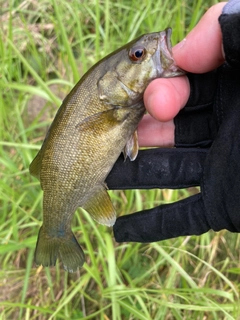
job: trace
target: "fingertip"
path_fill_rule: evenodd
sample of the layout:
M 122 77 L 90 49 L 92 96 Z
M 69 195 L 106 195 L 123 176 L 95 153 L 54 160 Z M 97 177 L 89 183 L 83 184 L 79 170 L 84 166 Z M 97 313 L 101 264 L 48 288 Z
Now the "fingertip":
M 210 71 L 220 66 L 224 61 L 224 56 L 222 52 L 222 35 L 218 19 L 226 2 L 222 2 L 224 3 L 219 3 L 213 6 L 208 10 L 195 27 L 186 37 L 186 38 L 174 47 L 173 48 L 173 54 L 176 64 L 181 68 L 189 72 L 196 73 L 202 73 Z
M 165 122 L 170 120 L 174 118 L 180 110 L 182 108 L 183 108 L 187 101 L 190 93 L 190 87 L 188 79 L 186 76 L 179 77 L 166 79 L 163 78 L 154 80 L 150 84 L 147 88 L 144 94 L 144 100 L 145 106 L 148 112 L 157 120 Z

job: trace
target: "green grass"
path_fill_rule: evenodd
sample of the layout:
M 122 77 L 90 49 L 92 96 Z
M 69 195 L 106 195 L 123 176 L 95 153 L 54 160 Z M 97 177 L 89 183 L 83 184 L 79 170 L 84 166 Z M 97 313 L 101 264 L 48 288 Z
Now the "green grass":
M 224 231 L 217 233 L 210 232 L 199 237 L 185 237 L 149 244 L 115 243 L 111 229 L 97 224 L 84 212 L 79 209 L 74 218 L 74 231 L 85 252 L 87 261 L 79 272 L 72 274 L 65 273 L 59 265 L 51 269 L 34 266 L 33 255 L 38 232 L 42 219 L 41 205 L 42 195 L 39 184 L 28 172 L 28 166 L 42 143 L 45 133 L 62 99 L 88 68 L 97 60 L 140 34 L 161 30 L 170 25 L 173 29 L 172 43 L 176 43 L 193 27 L 207 8 L 215 2 L 211 1 L 183 1 L 177 0 L 161 1 L 82 1 L 78 0 L 66 1 L 53 0 L 25 1 L 10 0 L 1 3 L 0 22 L 0 241 L 0 319 L 99 319 L 103 320 L 138 319 L 166 319 L 170 320 L 191 319 L 238 319 L 240 312 L 239 302 L 240 272 L 239 235 Z M 171 202 L 188 195 L 188 190 L 175 191 L 162 190 L 110 192 L 118 213 L 122 214 L 152 207 L 164 202 Z

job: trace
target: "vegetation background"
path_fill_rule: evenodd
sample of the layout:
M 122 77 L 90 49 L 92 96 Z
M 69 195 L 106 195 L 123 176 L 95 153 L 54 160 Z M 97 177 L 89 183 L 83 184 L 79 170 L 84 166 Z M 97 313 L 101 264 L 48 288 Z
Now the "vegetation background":
M 154 0 L 139 1 L 133 0 L 114 1 L 106 0 L 27 0 L 23 1 L 13 0 L 6 1 L 0 0 L 0 211 L 0 319 L 99 319 L 103 320 L 138 319 L 165 319 L 169 320 L 192 319 L 240 319 L 239 293 L 240 285 L 240 236 L 224 231 L 217 233 L 209 232 L 199 237 L 185 237 L 149 244 L 115 243 L 111 229 L 97 224 L 86 214 L 79 209 L 74 218 L 73 229 L 85 252 L 87 261 L 79 272 L 72 274 L 65 273 L 59 264 L 53 268 L 35 267 L 33 257 L 38 231 L 42 221 L 41 203 L 42 195 L 38 181 L 29 175 L 28 167 L 44 139 L 45 133 L 64 97 L 88 68 L 101 58 L 140 34 L 162 30 L 169 26 L 173 28 L 172 43 L 177 43 L 192 29 L 206 10 L 217 1 L 209 0 Z M 199 190 L 195 188 L 186 190 L 142 190 L 110 192 L 115 206 L 119 215 L 151 207 L 185 197 Z

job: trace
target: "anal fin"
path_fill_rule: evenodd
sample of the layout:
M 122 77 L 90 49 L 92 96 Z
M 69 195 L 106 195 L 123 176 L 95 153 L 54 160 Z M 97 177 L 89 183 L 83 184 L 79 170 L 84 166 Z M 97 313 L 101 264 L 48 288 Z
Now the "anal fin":
M 100 185 L 92 193 L 92 195 L 86 202 L 82 207 L 91 215 L 93 219 L 97 221 L 98 223 L 109 226 L 113 226 L 116 220 L 116 213 L 110 198 L 105 187 L 106 186 Z

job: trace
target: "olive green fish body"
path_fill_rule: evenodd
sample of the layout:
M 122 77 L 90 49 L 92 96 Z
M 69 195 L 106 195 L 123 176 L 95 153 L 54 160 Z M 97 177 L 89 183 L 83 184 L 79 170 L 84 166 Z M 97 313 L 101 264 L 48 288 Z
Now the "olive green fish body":
M 100 61 L 87 72 L 64 100 L 48 132 L 41 149 L 30 166 L 30 173 L 39 178 L 44 193 L 43 198 L 43 224 L 40 230 L 35 253 L 35 263 L 46 266 L 55 265 L 56 259 L 60 258 L 66 270 L 74 271 L 84 263 L 84 254 L 71 230 L 71 221 L 74 213 L 78 207 L 83 207 L 97 222 L 110 226 L 115 223 L 116 214 L 106 189 L 105 180 L 112 167 L 122 151 L 132 160 L 136 158 L 138 150 L 137 138 L 135 131 L 139 122 L 144 114 L 143 93 L 150 81 L 158 77 L 165 77 L 176 76 L 183 73 L 175 65 L 171 56 L 170 37 L 170 29 L 162 32 L 145 35 L 133 41 Z

